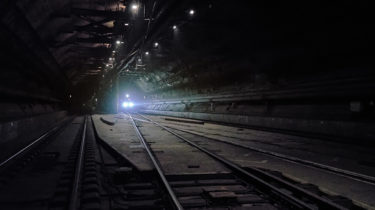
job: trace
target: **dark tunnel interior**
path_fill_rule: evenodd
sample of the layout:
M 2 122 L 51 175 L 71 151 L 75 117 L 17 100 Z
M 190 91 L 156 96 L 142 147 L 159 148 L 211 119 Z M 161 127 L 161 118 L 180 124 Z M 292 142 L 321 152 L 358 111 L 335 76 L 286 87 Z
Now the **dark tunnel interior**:
M 374 10 L 370 1 L 359 0 L 327 1 L 314 1 L 176 0 L 1 0 L 0 8 L 0 209 L 259 209 L 295 209 L 294 204 L 299 209 L 353 209 L 375 209 L 375 203 L 372 199 L 375 195 L 375 127 Z M 242 174 L 245 169 L 260 177 L 264 172 L 325 195 L 324 201 L 312 197 L 305 200 L 306 206 L 294 200 L 279 201 L 289 196 L 302 197 L 293 187 L 287 194 L 279 197 L 273 193 L 269 194 L 264 184 L 254 186 L 262 194 L 262 202 L 249 203 L 249 195 L 235 190 L 228 180 L 250 183 Z M 93 193 L 86 183 L 90 151 L 96 159 L 98 190 L 93 198 L 84 199 Z M 143 181 L 151 184 L 162 197 L 143 198 L 149 191 L 139 188 L 136 200 L 126 186 Z M 196 153 L 203 144 L 210 151 L 230 161 L 234 166 L 212 161 Z M 59 190 L 66 168 L 65 164 L 73 164 L 71 183 L 63 200 Z M 215 182 L 227 187 L 208 191 L 208 174 L 218 174 Z M 170 139 L 177 138 L 188 140 L 186 144 L 197 148 L 183 150 Z M 193 190 L 203 178 L 207 181 L 201 195 Z M 36 192 L 33 183 L 42 184 L 47 178 L 46 185 Z M 75 145 L 83 150 L 73 159 Z M 288 191 L 289 187 L 279 184 L 277 188 Z M 230 179 L 222 174 L 231 174 L 237 178 Z M 36 175 L 35 170 L 45 171 L 40 175 Z M 116 182 L 128 178 L 126 184 Z M 185 184 L 193 178 L 195 184 Z M 299 165 L 291 167 L 287 161 Z M 326 169 L 331 175 L 321 174 Z M 339 206 L 326 206 L 332 202 Z M 178 169 L 186 164 L 188 169 Z M 267 178 L 266 183 L 276 183 Z M 231 145 L 222 146 L 223 141 Z M 307 164 L 310 168 L 299 168 Z M 222 141 L 214 144 L 213 139 Z

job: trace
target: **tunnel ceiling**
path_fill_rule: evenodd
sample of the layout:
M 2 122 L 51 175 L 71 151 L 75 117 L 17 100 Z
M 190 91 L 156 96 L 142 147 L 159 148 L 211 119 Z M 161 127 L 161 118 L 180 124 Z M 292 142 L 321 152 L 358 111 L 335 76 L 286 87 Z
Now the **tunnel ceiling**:
M 60 100 L 75 92 L 89 96 L 113 86 L 116 75 L 120 75 L 122 81 L 136 86 L 146 94 L 157 95 L 161 93 L 173 96 L 256 88 L 260 89 L 284 86 L 311 76 L 313 79 L 340 78 L 352 77 L 354 71 L 356 76 L 368 79 L 373 67 L 371 57 L 366 51 L 374 36 L 371 25 L 371 12 L 366 3 L 353 1 L 340 1 L 334 2 L 318 1 L 307 3 L 267 1 L 256 2 L 240 1 L 209 0 L 184 1 L 150 0 L 137 1 L 93 0 L 50 1 L 42 0 L 6 0 L 0 2 L 1 14 L 0 28 L 1 54 L 1 93 L 23 95 L 52 100 Z

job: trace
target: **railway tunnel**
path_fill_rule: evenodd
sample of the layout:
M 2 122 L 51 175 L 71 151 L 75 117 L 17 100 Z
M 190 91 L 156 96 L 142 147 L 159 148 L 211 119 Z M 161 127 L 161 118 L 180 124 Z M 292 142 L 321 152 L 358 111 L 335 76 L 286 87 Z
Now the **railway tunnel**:
M 1 0 L 0 8 L 0 209 L 114 209 L 269 209 L 375 209 L 375 95 L 373 11 L 369 1 L 305 1 L 143 0 Z

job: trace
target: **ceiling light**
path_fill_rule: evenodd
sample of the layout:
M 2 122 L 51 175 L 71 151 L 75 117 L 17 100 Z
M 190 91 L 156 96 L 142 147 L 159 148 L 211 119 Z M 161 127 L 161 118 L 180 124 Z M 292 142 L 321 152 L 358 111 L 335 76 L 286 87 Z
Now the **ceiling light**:
M 133 4 L 131 7 L 132 10 L 137 10 L 139 6 L 137 4 Z
M 129 23 L 126 23 L 123 25 L 128 26 L 129 26 Z
M 149 52 L 147 51 L 146 50 L 145 55 L 149 55 Z
M 177 28 L 177 26 L 175 25 L 173 25 L 173 29 L 176 30 Z
M 195 12 L 192 8 L 189 12 L 190 15 L 194 15 L 195 13 Z
M 112 53 L 116 53 L 116 51 L 112 51 Z
M 126 98 L 129 98 L 131 96 L 128 94 L 126 94 Z
M 109 64 L 106 64 L 106 67 L 109 67 Z
M 116 43 L 116 44 L 120 45 L 118 44 L 121 44 L 121 41 L 117 40 Z
M 159 43 L 157 42 L 155 42 L 154 45 L 156 47 L 158 47 Z

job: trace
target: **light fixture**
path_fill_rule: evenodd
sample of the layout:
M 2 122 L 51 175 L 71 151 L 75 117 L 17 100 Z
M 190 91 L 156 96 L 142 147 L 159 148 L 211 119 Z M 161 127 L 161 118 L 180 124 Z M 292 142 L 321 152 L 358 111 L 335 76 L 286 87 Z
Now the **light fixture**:
M 149 55 L 149 52 L 147 51 L 146 50 L 145 55 Z
M 106 67 L 109 67 L 109 64 L 106 64 Z
M 126 23 L 123 25 L 128 26 L 129 26 L 129 23 Z
M 173 25 L 173 30 L 176 30 L 177 28 L 177 26 L 175 25 Z
M 121 44 L 121 41 L 117 40 L 116 43 L 116 44 L 120 45 L 118 44 Z
M 126 94 L 126 98 L 129 98 L 131 96 L 128 94 Z
M 130 102 L 129 101 L 129 105 L 128 103 L 129 107 L 133 107 L 134 105 L 134 103 Z
M 196 12 L 192 9 L 190 9 L 189 13 L 190 15 L 194 15 L 195 13 Z
M 139 6 L 136 4 L 132 4 L 131 8 L 133 11 L 137 10 Z
M 69 98 L 72 98 L 72 95 L 70 93 Z
M 111 57 L 108 59 L 111 61 L 114 59 Z
M 128 107 L 129 104 L 127 102 L 123 102 L 122 105 L 124 108 Z
M 116 53 L 116 51 L 112 51 L 112 53 Z
M 157 42 L 155 42 L 154 45 L 156 47 L 158 47 L 159 43 Z

